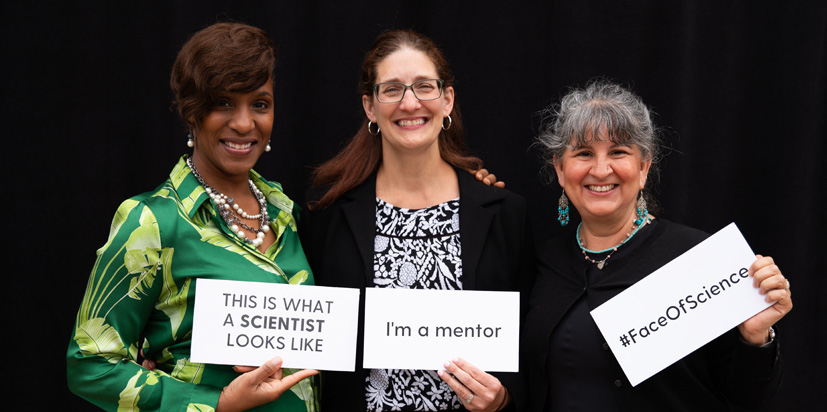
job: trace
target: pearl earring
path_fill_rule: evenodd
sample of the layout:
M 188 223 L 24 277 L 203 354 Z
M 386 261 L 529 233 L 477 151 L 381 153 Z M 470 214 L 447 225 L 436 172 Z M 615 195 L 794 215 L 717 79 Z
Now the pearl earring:
M 187 142 L 187 146 L 191 148 L 194 147 L 194 142 L 192 132 L 188 132 L 187 136 L 188 138 Z
M 265 150 L 263 151 L 268 152 L 272 151 L 271 150 L 271 147 L 269 141 L 268 142 L 266 146 L 265 145 Z

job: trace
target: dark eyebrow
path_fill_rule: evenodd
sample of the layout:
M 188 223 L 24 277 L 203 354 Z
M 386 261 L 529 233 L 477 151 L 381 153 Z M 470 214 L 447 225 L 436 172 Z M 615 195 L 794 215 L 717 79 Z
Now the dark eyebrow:
M 428 75 L 417 75 L 412 82 L 416 82 L 421 80 L 434 79 L 439 79 L 438 75 L 437 77 L 432 77 Z M 399 79 L 400 78 L 395 77 L 386 81 L 378 82 L 376 83 L 397 83 L 405 85 L 406 84 Z

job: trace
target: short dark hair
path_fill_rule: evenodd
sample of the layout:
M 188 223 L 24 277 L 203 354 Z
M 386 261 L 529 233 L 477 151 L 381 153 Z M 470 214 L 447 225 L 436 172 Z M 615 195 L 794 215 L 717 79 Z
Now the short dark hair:
M 276 53 L 273 43 L 263 30 L 246 24 L 221 22 L 211 25 L 193 34 L 179 52 L 172 69 L 170 80 L 170 85 L 174 95 L 173 103 L 185 124 L 190 128 L 198 127 L 214 106 L 219 93 L 228 92 L 246 93 L 256 90 L 273 77 L 275 67 Z

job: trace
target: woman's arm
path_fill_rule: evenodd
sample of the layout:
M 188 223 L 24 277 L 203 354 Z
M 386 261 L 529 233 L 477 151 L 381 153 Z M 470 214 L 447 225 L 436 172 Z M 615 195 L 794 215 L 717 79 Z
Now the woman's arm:
M 105 410 L 116 411 L 121 404 L 137 407 L 142 411 L 163 410 L 185 410 L 188 406 L 212 408 L 217 403 L 221 388 L 195 384 L 178 380 L 159 370 L 150 371 L 137 364 L 138 344 L 150 315 L 154 311 L 159 296 L 163 293 L 181 295 L 180 285 L 171 284 L 171 276 L 165 276 L 171 265 L 173 250 L 162 247 L 158 222 L 155 215 L 145 203 L 128 199 L 119 208 L 113 221 L 108 241 L 99 251 L 76 320 L 75 330 L 67 353 L 68 384 L 72 391 Z M 170 319 L 170 334 L 174 326 Z M 188 331 L 175 331 L 184 335 Z M 193 372 L 193 380 L 198 376 Z

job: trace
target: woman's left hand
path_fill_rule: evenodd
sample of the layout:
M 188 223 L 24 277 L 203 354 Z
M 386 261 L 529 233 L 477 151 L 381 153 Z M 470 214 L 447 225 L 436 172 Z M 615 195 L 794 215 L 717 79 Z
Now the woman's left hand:
M 462 401 L 466 409 L 470 411 L 498 411 L 508 404 L 511 400 L 509 392 L 497 378 L 483 371 L 461 358 L 456 358 L 445 363 L 445 368 L 450 374 L 442 370 L 438 371 L 439 377 L 448 384 Z
M 775 302 L 774 304 L 745 321 L 738 326 L 739 331 L 746 342 L 754 346 L 759 346 L 769 342 L 769 328 L 786 315 L 792 308 L 791 293 L 788 280 L 783 276 L 771 257 L 764 257 L 760 255 L 756 255 L 757 260 L 749 267 L 749 275 L 754 278 L 754 287 L 759 288 L 759 293 L 764 294 L 767 302 Z

